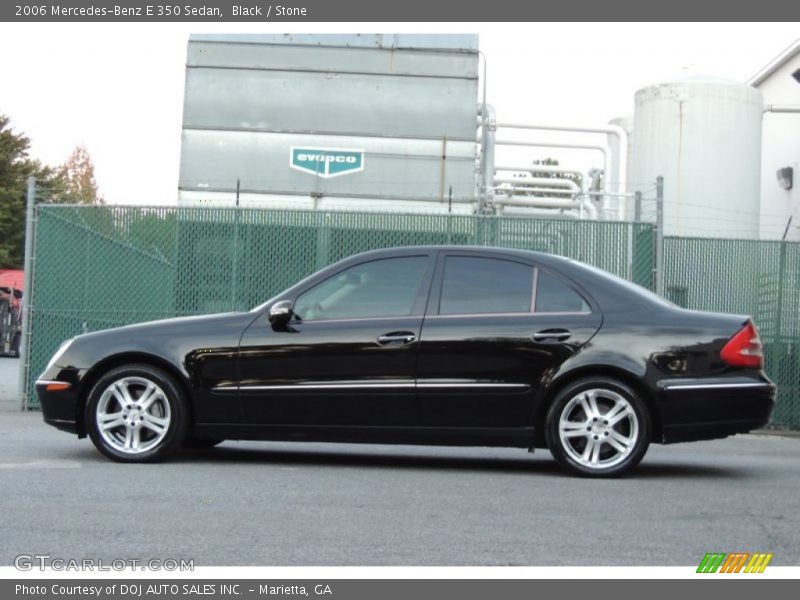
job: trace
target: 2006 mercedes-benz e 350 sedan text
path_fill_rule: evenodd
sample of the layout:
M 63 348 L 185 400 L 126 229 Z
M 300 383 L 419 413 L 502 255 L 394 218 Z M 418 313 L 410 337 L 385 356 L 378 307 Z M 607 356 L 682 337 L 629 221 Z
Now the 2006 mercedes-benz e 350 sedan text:
M 79 335 L 60 346 L 36 384 L 46 423 L 91 439 L 100 451 L 115 460 L 132 462 L 160 460 L 181 446 L 210 447 L 225 439 L 276 440 L 492 446 L 547 447 L 562 466 L 581 475 L 610 476 L 628 471 L 641 460 L 650 444 L 718 438 L 759 428 L 769 421 L 776 389 L 763 372 L 761 344 L 753 323 L 747 317 L 683 310 L 644 289 L 580 262 L 541 253 L 495 248 L 411 247 L 372 251 L 354 256 L 321 270 L 250 312 L 170 319 Z

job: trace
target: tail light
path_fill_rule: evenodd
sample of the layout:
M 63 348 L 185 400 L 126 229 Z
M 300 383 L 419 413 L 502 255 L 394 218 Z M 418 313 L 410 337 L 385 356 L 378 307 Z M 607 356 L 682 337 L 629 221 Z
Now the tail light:
M 763 354 L 761 341 L 757 330 L 753 323 L 749 322 L 731 338 L 722 349 L 720 353 L 722 360 L 730 366 L 754 368 L 763 368 Z

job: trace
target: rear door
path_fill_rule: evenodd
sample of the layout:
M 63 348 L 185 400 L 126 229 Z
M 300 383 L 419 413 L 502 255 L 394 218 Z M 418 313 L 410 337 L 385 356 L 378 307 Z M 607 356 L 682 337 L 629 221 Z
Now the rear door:
M 440 255 L 420 339 L 417 387 L 422 425 L 431 427 L 518 428 L 532 426 L 534 396 L 542 382 L 594 335 L 603 318 L 572 284 L 556 273 L 538 267 L 532 262 L 492 253 L 448 251 Z

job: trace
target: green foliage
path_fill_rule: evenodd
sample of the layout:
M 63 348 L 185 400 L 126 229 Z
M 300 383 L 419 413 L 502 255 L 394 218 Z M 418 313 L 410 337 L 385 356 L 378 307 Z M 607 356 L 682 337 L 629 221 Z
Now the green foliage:
M 94 169 L 86 148 L 78 147 L 63 165 L 57 168 L 47 166 L 29 156 L 30 139 L 12 128 L 10 118 L 0 113 L 0 268 L 23 268 L 24 254 L 25 214 L 27 191 L 27 179 L 31 174 L 37 179 L 37 201 L 69 203 L 102 203 L 94 178 Z
M 10 119 L 4 115 L 0 115 L 0 268 L 21 268 L 25 227 L 24 219 L 27 177 L 35 172 L 38 165 L 27 157 L 30 141 L 24 134 L 17 133 L 10 127 Z
M 94 166 L 87 149 L 83 146 L 77 146 L 64 163 L 57 169 L 57 176 L 61 186 L 52 199 L 58 203 L 81 204 L 103 204 L 104 200 L 98 191 L 94 173 Z

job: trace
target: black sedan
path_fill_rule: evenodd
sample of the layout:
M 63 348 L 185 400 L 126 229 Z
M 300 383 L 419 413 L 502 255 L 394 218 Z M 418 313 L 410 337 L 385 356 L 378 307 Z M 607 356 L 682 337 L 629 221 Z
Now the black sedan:
M 90 439 L 103 454 L 122 462 L 144 462 L 162 459 L 182 446 L 210 447 L 226 439 L 392 443 L 547 448 L 563 467 L 582 476 L 613 476 L 628 471 L 641 460 L 650 444 L 719 438 L 763 427 L 770 419 L 776 388 L 765 375 L 759 335 L 749 317 L 683 310 L 645 289 L 577 261 L 541 253 L 498 248 L 410 247 L 372 251 L 354 256 L 319 271 L 249 312 L 170 319 L 79 335 L 60 346 L 36 384 L 46 423 Z

